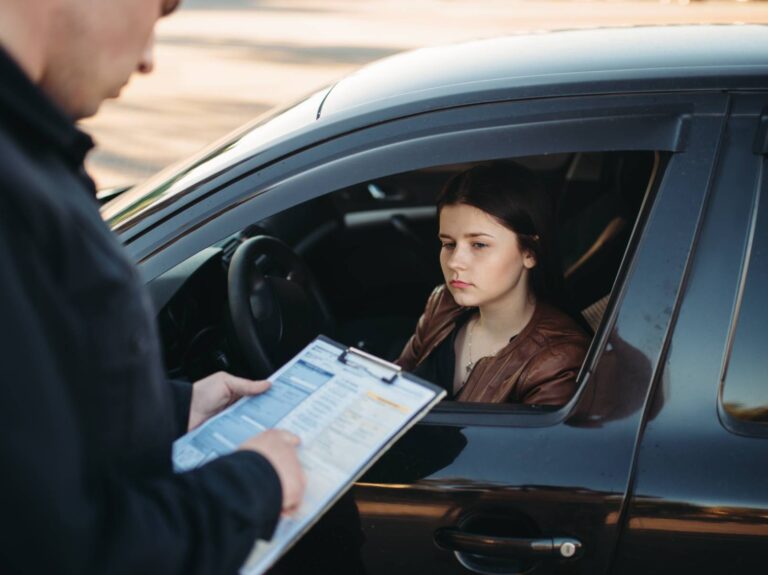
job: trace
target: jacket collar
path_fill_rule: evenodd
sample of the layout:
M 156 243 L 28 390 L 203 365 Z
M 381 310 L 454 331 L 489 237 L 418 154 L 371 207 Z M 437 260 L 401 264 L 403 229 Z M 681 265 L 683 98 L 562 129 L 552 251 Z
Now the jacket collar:
M 59 107 L 55 105 L 41 89 L 32 82 L 11 56 L 0 47 L 0 122 L 18 133 L 25 139 L 39 141 L 52 147 L 60 155 L 76 167 L 81 167 L 87 154 L 93 148 L 93 141 L 89 136 L 78 129 L 73 121 Z

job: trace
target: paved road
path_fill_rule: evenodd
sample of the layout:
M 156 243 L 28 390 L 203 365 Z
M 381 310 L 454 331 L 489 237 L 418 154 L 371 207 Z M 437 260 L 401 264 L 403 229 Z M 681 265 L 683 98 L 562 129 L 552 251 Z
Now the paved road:
M 276 105 L 284 105 L 330 83 L 366 63 L 407 49 L 530 30 L 657 23 L 719 22 L 768 22 L 768 3 L 724 1 L 694 2 L 683 0 L 327 0 L 186 0 L 177 14 L 159 23 L 155 74 L 135 79 L 124 91 L 122 100 L 107 102 L 98 115 L 82 124 L 96 139 L 100 148 L 90 157 L 90 168 L 101 188 L 135 182 L 188 155 Z

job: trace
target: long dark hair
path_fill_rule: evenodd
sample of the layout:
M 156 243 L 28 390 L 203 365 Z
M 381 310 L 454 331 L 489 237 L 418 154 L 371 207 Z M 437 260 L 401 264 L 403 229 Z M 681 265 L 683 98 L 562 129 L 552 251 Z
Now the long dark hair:
M 452 176 L 437 197 L 438 214 L 444 206 L 464 204 L 477 208 L 488 214 L 517 235 L 521 250 L 528 250 L 535 256 L 536 264 L 529 272 L 530 286 L 535 296 L 564 309 L 563 281 L 554 234 L 554 207 L 543 186 L 532 172 L 520 165 L 509 162 L 499 162 L 492 164 L 476 166 Z

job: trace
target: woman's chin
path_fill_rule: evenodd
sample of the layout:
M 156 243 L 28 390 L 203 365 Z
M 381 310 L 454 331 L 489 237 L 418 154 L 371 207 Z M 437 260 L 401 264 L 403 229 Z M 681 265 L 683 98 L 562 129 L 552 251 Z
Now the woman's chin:
M 453 289 L 449 289 L 454 299 L 457 304 L 463 307 L 478 307 L 477 298 L 472 297 L 468 294 L 464 293 L 464 290 Z

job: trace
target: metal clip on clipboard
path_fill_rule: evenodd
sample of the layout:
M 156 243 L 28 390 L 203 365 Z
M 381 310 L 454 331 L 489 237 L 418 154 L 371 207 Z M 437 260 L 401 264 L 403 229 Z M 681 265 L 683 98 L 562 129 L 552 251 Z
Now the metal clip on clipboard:
M 393 383 L 402 371 L 401 367 L 356 348 L 350 347 L 345 350 L 339 355 L 338 360 L 348 366 L 366 371 L 369 375 L 389 384 Z

